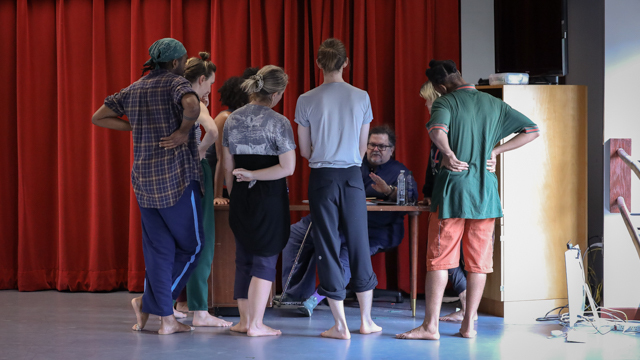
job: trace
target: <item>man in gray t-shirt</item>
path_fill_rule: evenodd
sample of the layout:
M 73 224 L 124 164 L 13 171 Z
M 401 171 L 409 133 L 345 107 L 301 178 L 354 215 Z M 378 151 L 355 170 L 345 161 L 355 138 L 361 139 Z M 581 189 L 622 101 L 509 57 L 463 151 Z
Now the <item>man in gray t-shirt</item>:
M 344 168 L 361 165 L 362 157 L 358 149 L 354 144 L 358 144 L 362 126 L 371 122 L 373 118 L 370 101 L 368 93 L 345 82 L 334 82 L 324 84 L 302 95 L 298 98 L 295 115 L 295 122 L 304 127 L 311 127 L 311 143 L 314 144 L 309 162 L 311 168 Z M 341 118 L 340 122 L 323 120 Z

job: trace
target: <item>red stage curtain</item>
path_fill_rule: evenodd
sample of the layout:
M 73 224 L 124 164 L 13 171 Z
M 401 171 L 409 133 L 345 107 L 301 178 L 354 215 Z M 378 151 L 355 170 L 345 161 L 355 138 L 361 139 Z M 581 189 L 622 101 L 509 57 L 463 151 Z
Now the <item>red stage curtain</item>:
M 459 60 L 459 26 L 458 1 L 445 0 L 162 0 L 80 0 L 0 1 L 0 41 L 5 52 L 0 58 L 0 106 L 5 112 L 5 120 L 0 125 L 1 176 L 0 201 L 0 289 L 38 290 L 105 291 L 119 289 L 142 291 L 144 275 L 139 210 L 128 179 L 133 154 L 130 134 L 93 127 L 90 118 L 106 97 L 138 79 L 151 42 L 166 36 L 182 40 L 191 55 L 207 49 L 218 67 L 211 108 L 213 116 L 221 110 L 216 91 L 229 76 L 238 75 L 248 66 L 279 65 L 289 74 L 290 82 L 281 104 L 276 109 L 293 121 L 297 96 L 321 83 L 321 74 L 314 61 L 318 46 L 326 37 L 337 37 L 346 44 L 351 62 L 344 77 L 351 83 L 370 92 L 375 125 L 390 124 L 398 134 L 396 158 L 412 169 L 421 187 L 430 144 L 424 125 L 429 117 L 417 90 L 425 79 L 424 70 L 430 58 Z M 373 263 L 381 285 L 409 290 L 409 253 L 406 240 L 396 252 L 377 255 Z M 299 157 L 297 171 L 289 180 L 292 202 L 307 199 L 308 163 Z M 420 273 L 423 277 L 427 215 L 421 217 Z

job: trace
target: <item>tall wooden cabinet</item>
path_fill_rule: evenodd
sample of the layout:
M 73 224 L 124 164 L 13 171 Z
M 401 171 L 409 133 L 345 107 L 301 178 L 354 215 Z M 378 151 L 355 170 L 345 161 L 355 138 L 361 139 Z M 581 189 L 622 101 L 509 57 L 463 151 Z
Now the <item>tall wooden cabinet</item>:
M 559 85 L 506 85 L 502 86 L 479 86 L 477 90 L 489 93 L 499 98 L 534 121 L 541 129 L 541 137 L 521 148 L 498 156 L 497 174 L 499 179 L 499 190 L 505 217 L 496 221 L 494 252 L 494 273 L 489 275 L 479 311 L 505 317 L 505 323 L 531 323 L 555 307 L 565 305 L 567 301 L 564 255 L 567 242 L 578 243 L 584 251 L 587 240 L 587 86 Z

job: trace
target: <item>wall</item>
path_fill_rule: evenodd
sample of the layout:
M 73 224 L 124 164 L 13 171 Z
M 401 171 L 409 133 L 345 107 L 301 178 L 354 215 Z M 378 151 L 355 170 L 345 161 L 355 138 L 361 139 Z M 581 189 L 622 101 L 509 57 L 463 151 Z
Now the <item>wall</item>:
M 489 75 L 495 73 L 494 34 L 494 23 L 493 0 L 460 0 L 461 52 L 461 61 L 460 68 L 463 76 L 467 82 L 476 84 L 479 78 L 487 79 Z
M 588 85 L 588 156 L 589 160 L 588 177 L 589 181 L 588 190 L 589 195 L 588 204 L 589 211 L 588 222 L 588 232 L 590 243 L 599 242 L 603 234 L 603 221 L 602 217 L 604 204 L 603 199 L 603 143 L 604 83 L 604 0 L 568 0 L 567 6 L 568 16 L 568 73 L 565 79 L 567 85 Z M 597 271 L 601 273 L 600 264 L 596 264 Z
M 606 0 L 604 8 L 605 37 L 604 56 L 604 141 L 613 138 L 632 138 L 632 150 L 631 154 L 634 159 L 640 159 L 640 118 L 636 109 L 640 93 L 636 84 L 640 76 L 640 24 L 637 20 L 637 14 L 640 14 L 640 2 L 635 0 Z M 608 212 L 608 186 L 606 186 L 603 198 L 605 202 L 604 217 L 604 305 L 608 307 L 640 309 L 640 288 L 633 279 L 640 273 L 640 258 L 631 241 L 620 214 Z M 640 213 L 640 180 L 632 174 L 632 186 L 631 213 Z M 606 161 L 604 169 L 605 185 L 608 185 L 608 161 Z M 635 228 L 640 224 L 640 217 L 634 216 Z

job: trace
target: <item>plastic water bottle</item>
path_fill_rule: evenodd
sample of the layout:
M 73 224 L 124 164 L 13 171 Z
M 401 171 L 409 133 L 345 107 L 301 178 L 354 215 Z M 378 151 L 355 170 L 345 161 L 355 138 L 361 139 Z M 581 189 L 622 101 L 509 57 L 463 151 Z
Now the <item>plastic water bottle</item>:
M 404 171 L 405 170 L 401 170 L 397 180 L 397 205 L 405 205 L 406 201 L 406 187 Z
M 415 205 L 415 200 L 413 196 L 413 178 L 412 173 L 413 172 L 409 171 L 406 177 L 406 196 L 405 194 L 406 200 L 406 205 Z

